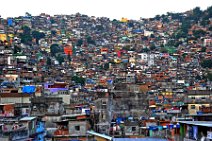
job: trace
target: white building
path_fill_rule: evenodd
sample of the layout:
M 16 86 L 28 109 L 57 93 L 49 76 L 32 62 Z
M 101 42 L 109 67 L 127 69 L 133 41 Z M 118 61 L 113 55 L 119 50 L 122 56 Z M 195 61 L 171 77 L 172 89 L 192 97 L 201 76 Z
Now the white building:
M 154 65 L 154 60 L 156 56 L 155 54 L 139 53 L 141 54 L 138 54 L 138 62 L 141 63 L 147 63 L 149 67 L 150 66 Z

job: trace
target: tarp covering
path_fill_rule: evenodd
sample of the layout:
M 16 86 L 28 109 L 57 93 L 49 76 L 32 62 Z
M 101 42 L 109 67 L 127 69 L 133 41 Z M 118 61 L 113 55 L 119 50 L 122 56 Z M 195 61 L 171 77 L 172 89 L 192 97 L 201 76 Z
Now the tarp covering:
M 22 88 L 22 92 L 25 93 L 29 93 L 30 94 L 35 92 L 36 91 L 36 87 L 34 86 L 25 86 Z
M 13 19 L 10 18 L 6 21 L 8 22 L 8 26 L 12 26 L 13 22 Z

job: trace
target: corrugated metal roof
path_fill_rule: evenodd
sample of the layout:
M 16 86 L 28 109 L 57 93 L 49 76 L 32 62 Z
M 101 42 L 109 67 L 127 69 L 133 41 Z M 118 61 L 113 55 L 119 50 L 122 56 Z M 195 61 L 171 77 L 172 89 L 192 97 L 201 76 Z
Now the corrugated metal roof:
M 105 139 L 112 140 L 112 137 L 111 137 L 107 135 L 98 133 L 93 131 L 87 131 L 87 133 L 88 133 L 95 136 L 101 137 Z
M 152 138 L 114 138 L 113 141 L 168 141 L 166 139 Z
M 212 127 L 212 121 L 179 121 L 179 123 L 189 124 L 193 125 L 202 126 L 208 127 Z
M 21 121 L 29 121 L 35 119 L 37 117 L 24 117 L 19 120 Z

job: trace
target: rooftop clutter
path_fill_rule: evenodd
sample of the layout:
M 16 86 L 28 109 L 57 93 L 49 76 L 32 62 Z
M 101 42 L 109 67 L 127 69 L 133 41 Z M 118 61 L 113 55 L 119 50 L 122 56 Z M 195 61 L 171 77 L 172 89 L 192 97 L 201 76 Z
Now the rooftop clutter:
M 86 130 L 91 130 L 113 136 L 126 137 L 140 137 L 147 136 L 164 138 L 170 135 L 175 135 L 180 129 L 178 122 L 181 118 L 186 119 L 191 116 L 196 120 L 200 118 L 206 120 L 211 120 L 211 111 L 212 65 L 211 12 L 211 7 L 204 11 L 198 12 L 198 8 L 186 13 L 172 13 L 148 19 L 132 20 L 124 18 L 120 20 L 113 20 L 103 17 L 91 17 L 77 13 L 73 15 L 57 15 L 51 16 L 44 13 L 38 16 L 29 15 L 5 19 L 0 18 L 0 80 L 1 84 L 0 101 L 1 117 L 6 117 L 5 121 L 20 117 L 30 116 L 34 117 L 28 120 L 34 124 L 34 118 L 44 122 L 49 138 L 58 139 L 61 135 L 69 139 L 74 138 L 79 134 L 84 133 L 79 138 L 86 139 Z M 18 118 L 14 121 L 22 123 Z M 172 132 L 167 134 L 166 130 Z

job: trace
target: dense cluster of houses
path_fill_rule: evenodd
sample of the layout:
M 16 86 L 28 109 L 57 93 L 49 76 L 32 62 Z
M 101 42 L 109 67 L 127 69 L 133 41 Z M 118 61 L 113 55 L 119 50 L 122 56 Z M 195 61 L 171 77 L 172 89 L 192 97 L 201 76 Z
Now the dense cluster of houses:
M 193 23 L 188 29 L 186 36 L 180 36 L 181 29 L 184 24 L 182 20 L 193 15 L 195 10 L 179 14 L 179 18 L 174 14 L 165 15 L 150 19 L 130 20 L 123 18 L 119 20 L 113 20 L 103 17 L 99 18 L 86 16 L 78 13 L 73 15 L 59 15 L 51 16 L 43 13 L 38 16 L 32 16 L 28 13 L 24 16 L 4 19 L 0 17 L 0 140 L 51 140 L 55 141 L 64 140 L 120 140 L 124 138 L 135 138 L 146 139 L 146 137 L 176 140 L 195 140 L 204 137 L 212 139 L 212 87 L 212 18 L 210 14 L 211 6 L 208 10 L 209 16 L 207 24 L 202 25 L 200 21 Z

